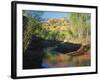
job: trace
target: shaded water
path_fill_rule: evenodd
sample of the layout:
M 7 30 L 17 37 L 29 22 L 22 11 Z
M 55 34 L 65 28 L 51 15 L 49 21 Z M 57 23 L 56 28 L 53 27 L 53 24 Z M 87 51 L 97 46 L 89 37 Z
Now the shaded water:
M 85 66 L 90 66 L 91 58 L 90 59 L 91 55 L 90 57 L 90 51 L 89 51 L 83 55 L 77 56 L 70 56 L 66 53 L 64 52 L 68 52 L 72 51 L 73 53 L 73 50 L 78 50 L 76 49 L 80 48 L 80 44 L 77 44 L 66 42 L 62 44 L 62 41 L 46 40 L 39 38 L 33 36 L 33 37 L 30 43 L 28 48 L 27 49 L 23 54 L 23 69 L 34 69 L 38 68 L 36 69 L 43 68 L 50 68 L 65 67 L 70 67 Z
M 89 66 L 91 65 L 91 57 L 90 59 L 91 55 L 90 57 L 90 51 L 89 51 L 86 53 L 82 55 L 78 56 L 70 56 L 66 54 L 63 54 L 55 51 L 51 51 L 54 50 L 50 47 L 49 49 L 46 49 L 45 57 L 44 57 L 42 65 L 43 68 L 51 68 L 64 67 L 76 67 Z

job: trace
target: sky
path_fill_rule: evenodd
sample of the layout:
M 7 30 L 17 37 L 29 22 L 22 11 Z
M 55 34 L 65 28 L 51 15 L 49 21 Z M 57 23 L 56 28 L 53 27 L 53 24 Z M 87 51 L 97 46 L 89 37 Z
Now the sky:
M 41 15 L 42 18 L 47 20 L 48 19 L 52 18 L 57 19 L 65 17 L 68 17 L 68 13 L 66 12 L 61 12 L 49 11 L 39 11 L 27 10 L 23 10 L 27 13 L 32 13 L 33 16 L 35 12 L 36 15 L 38 11 L 40 15 L 41 13 L 39 12 L 43 12 L 42 17 Z
M 62 12 L 55 12 L 48 11 L 44 12 L 44 13 L 42 17 L 43 18 L 47 19 L 51 18 L 60 19 L 58 18 L 68 17 L 68 13 Z

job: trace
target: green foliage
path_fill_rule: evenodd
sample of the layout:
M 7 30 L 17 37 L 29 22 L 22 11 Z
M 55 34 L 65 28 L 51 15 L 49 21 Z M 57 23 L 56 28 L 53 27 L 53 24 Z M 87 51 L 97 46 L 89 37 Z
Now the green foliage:
M 72 34 L 68 28 L 69 24 L 70 23 L 66 22 L 68 21 L 63 18 L 59 19 L 50 19 L 46 22 L 42 23 L 42 27 L 41 28 L 43 29 L 39 30 L 38 30 L 35 32 L 33 33 L 37 33 L 34 35 L 38 35 L 36 36 L 41 37 L 45 39 L 54 40 L 59 40 L 63 41 L 64 39 L 68 39 L 71 34 Z
M 90 14 L 88 13 L 71 13 L 70 16 L 70 20 L 72 27 L 72 32 L 74 33 L 73 36 L 77 38 L 81 38 L 82 36 L 82 38 L 87 37 L 90 35 Z
M 23 13 L 23 40 L 24 51 L 26 50 L 28 46 L 33 35 L 38 36 L 36 37 L 40 37 L 44 39 L 54 40 L 63 41 L 67 41 L 77 43 L 77 42 L 80 43 L 84 43 L 88 42 L 86 43 L 90 42 L 90 21 L 91 15 L 88 13 L 69 13 L 69 19 L 64 18 L 56 19 L 49 19 L 46 21 L 45 22 L 42 18 L 43 12 L 37 11 L 30 11 L 24 10 Z
M 32 11 L 23 11 L 23 33 L 24 31 L 23 36 L 23 41 L 24 51 L 25 51 L 30 43 L 31 39 L 32 39 L 33 31 L 40 30 L 41 28 L 41 23 L 42 25 L 41 20 L 41 14 L 40 16 L 39 12 L 35 12 L 33 15 Z M 40 11 L 40 13 L 41 13 L 41 12 Z M 37 13 L 38 13 L 38 14 L 37 15 Z M 35 33 L 34 32 L 34 34 L 35 34 Z

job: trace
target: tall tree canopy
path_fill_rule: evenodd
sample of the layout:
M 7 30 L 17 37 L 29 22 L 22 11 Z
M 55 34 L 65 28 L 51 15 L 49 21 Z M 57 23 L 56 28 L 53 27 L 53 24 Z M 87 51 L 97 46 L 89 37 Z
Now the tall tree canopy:
M 23 40 L 24 52 L 28 46 L 28 44 L 29 44 L 33 34 L 33 32 L 37 30 L 38 28 L 38 30 L 42 28 L 41 27 L 42 23 L 41 24 L 42 17 L 41 17 L 43 13 L 44 12 L 35 11 L 27 10 L 23 10 Z
M 71 27 L 72 31 L 71 29 L 73 36 L 74 37 L 79 39 L 83 39 L 88 40 L 85 38 L 90 38 L 90 30 L 91 32 L 90 27 L 91 26 L 90 23 L 91 19 L 90 21 L 91 17 L 92 16 L 88 13 L 70 13 L 70 18 L 69 18 L 71 23 Z

